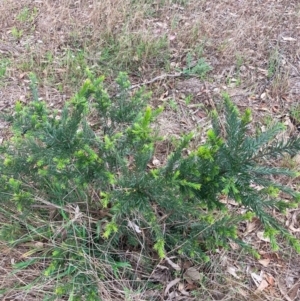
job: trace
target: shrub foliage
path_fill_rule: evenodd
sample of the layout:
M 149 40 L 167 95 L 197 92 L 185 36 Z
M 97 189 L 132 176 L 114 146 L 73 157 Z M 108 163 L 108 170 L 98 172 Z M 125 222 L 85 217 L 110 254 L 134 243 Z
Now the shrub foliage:
M 2 227 L 0 235 L 12 244 L 27 240 L 51 243 L 52 247 L 44 250 L 43 258 L 48 260 L 40 279 L 65 279 L 56 288 L 54 296 L 72 295 L 74 300 L 100 300 L 99 288 L 94 279 L 105 279 L 105 270 L 110 266 L 113 275 L 117 277 L 116 271 L 131 266 L 119 255 L 125 250 L 135 250 L 153 258 L 162 258 L 174 254 L 207 260 L 206 250 L 228 247 L 231 240 L 257 255 L 238 235 L 238 223 L 256 216 L 260 219 L 273 248 L 277 249 L 276 236 L 281 235 L 300 252 L 299 242 L 270 213 L 270 209 L 281 210 L 297 205 L 300 194 L 276 181 L 279 175 L 292 178 L 297 175 L 293 170 L 268 166 L 268 159 L 272 157 L 279 158 L 287 153 L 294 156 L 300 149 L 300 140 L 295 137 L 286 142 L 277 140 L 277 136 L 284 128 L 279 124 L 255 136 L 249 134 L 251 112 L 247 109 L 242 116 L 228 96 L 224 95 L 225 122 L 221 128 L 217 112 L 212 113 L 212 127 L 207 133 L 206 143 L 193 147 L 194 133 L 184 135 L 177 141 L 159 136 L 155 130 L 154 123 L 162 108 L 152 109 L 147 103 L 150 95 L 141 90 L 131 95 L 129 81 L 125 73 L 120 73 L 116 81 L 120 90 L 111 98 L 105 89 L 103 77 L 96 78 L 87 70 L 88 78 L 79 91 L 65 106 L 62 111 L 51 109 L 38 98 L 34 75 L 31 76 L 33 101 L 28 105 L 16 104 L 14 114 L 11 120 L 12 137 L 1 147 L 0 178 L 2 212 L 10 213 L 11 222 Z M 166 141 L 172 145 L 165 163 L 154 167 L 151 162 L 156 153 L 156 145 Z M 224 199 L 232 199 L 245 208 L 239 214 L 227 209 Z M 16 265 L 16 269 L 35 263 L 41 257 L 36 257 Z M 289 195 L 290 202 L 283 200 L 283 195 Z M 104 263 L 95 266 L 95 261 Z

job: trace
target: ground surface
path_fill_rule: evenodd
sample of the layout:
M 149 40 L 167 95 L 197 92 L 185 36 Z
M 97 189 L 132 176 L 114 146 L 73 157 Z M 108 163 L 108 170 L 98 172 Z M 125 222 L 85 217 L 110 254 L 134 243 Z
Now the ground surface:
M 30 99 L 28 74 L 35 71 L 39 80 L 39 95 L 51 106 L 60 108 L 63 104 L 76 90 L 85 79 L 84 70 L 87 66 L 98 75 L 105 74 L 107 85 L 111 84 L 118 71 L 127 71 L 134 85 L 139 85 L 153 91 L 153 106 L 162 104 L 167 108 L 158 121 L 164 134 L 175 135 L 201 127 L 205 127 L 209 110 L 222 106 L 221 93 L 226 91 L 241 110 L 251 107 L 256 125 L 264 127 L 274 120 L 283 121 L 287 124 L 290 134 L 295 134 L 297 129 L 285 115 L 296 109 L 300 102 L 300 5 L 298 1 L 220 0 L 207 1 L 195 0 L 167 1 L 93 0 L 89 1 L 53 0 L 38 1 L 22 0 L 1 0 L 0 8 L 0 110 L 11 110 L 17 100 L 27 103 Z M 290 249 L 282 244 L 280 252 L 271 251 L 269 244 L 260 234 L 259 224 L 252 222 L 241 229 L 246 240 L 259 249 L 262 256 L 260 261 L 240 255 L 233 244 L 231 251 L 220 251 L 213 266 L 200 272 L 209 273 L 211 281 L 209 285 L 194 289 L 192 280 L 187 295 L 178 287 L 178 300 L 191 300 L 196 293 L 196 300 L 201 300 L 206 293 L 208 300 L 300 300 L 300 258 Z M 3 243 L 0 248 L 2 254 L 0 262 L 0 287 L 10 287 L 14 282 L 25 283 L 34 278 L 38 271 L 25 269 L 22 274 L 10 274 L 12 263 L 20 261 L 29 246 L 24 245 L 11 250 Z M 202 78 L 197 76 L 184 77 L 176 75 L 190 65 L 194 67 L 202 56 L 213 69 Z M 296 209 L 281 217 L 296 236 L 299 231 L 298 218 L 300 211 Z M 42 294 L 37 290 L 29 293 L 12 294 L 4 300 L 42 300 Z M 1 141 L 6 138 L 6 124 L 1 123 Z M 163 285 L 171 284 L 172 279 L 167 279 Z M 172 300 L 171 295 L 166 294 L 165 299 Z M 222 290 L 218 278 L 222 278 Z

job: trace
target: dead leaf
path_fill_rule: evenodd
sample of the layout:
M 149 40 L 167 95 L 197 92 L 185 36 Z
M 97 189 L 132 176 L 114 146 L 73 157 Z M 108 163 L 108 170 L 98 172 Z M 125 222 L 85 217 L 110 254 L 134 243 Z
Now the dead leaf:
M 23 103 L 26 103 L 26 96 L 24 95 L 20 95 L 20 96 L 18 100 Z
M 44 243 L 40 242 L 37 242 L 33 245 L 37 248 L 43 248 L 44 247 Z
M 288 295 L 293 301 L 297 299 L 296 298 L 298 295 L 298 291 L 300 287 L 300 282 L 298 279 L 298 282 L 289 290 Z
M 263 231 L 259 231 L 258 233 L 257 231 L 257 237 L 261 240 L 266 242 L 270 242 L 270 238 L 266 237 L 264 237 L 264 232 Z
M 259 275 L 253 272 L 251 273 L 250 274 L 252 279 L 258 288 L 263 279 L 263 272 L 259 273 L 261 274 Z
M 270 261 L 270 259 L 268 258 L 266 259 L 264 259 L 258 260 L 259 263 L 265 267 L 267 267 L 269 265 Z
M 297 39 L 290 37 L 283 37 L 281 38 L 285 41 L 297 41 Z
M 275 284 L 275 280 L 273 276 L 269 274 L 267 274 L 265 275 L 265 279 L 269 284 L 270 286 L 274 286 Z
M 160 266 L 158 263 L 157 268 L 164 270 L 169 270 L 169 268 L 165 266 L 161 265 Z
M 176 39 L 176 35 L 175 34 L 173 35 L 169 35 L 169 40 L 172 41 Z
M 257 293 L 261 292 L 269 286 L 268 282 L 266 280 L 262 280 L 258 287 L 255 291 L 255 293 Z
M 244 297 L 247 297 L 248 295 L 248 293 L 244 290 L 241 288 L 238 287 L 236 288 L 238 293 Z
M 299 211 L 297 210 L 296 209 L 292 216 L 291 223 L 289 226 L 289 229 L 293 232 L 300 232 L 300 228 L 299 227 L 295 228 L 295 224 L 298 224 L 298 221 Z
M 159 166 L 161 164 L 159 160 L 156 158 L 155 157 L 152 161 L 152 164 L 155 166 Z
M 240 247 L 237 243 L 233 242 L 229 242 L 230 247 L 231 245 L 232 250 L 239 250 L 240 248 Z
M 192 266 L 192 262 L 185 260 L 187 261 L 184 261 L 182 265 L 183 269 L 187 269 L 191 267 Z
M 260 252 L 259 250 L 259 254 L 262 255 L 263 260 L 264 259 L 269 259 L 275 261 L 276 261 L 280 260 L 280 256 L 276 253 L 272 252 L 271 253 L 269 252 L 265 252 L 261 250 Z
M 80 217 L 81 217 L 82 214 L 80 213 L 80 209 L 78 205 L 77 205 L 75 209 L 75 215 L 74 220 L 76 220 Z
M 222 255 L 220 259 L 220 262 L 221 266 L 227 266 L 228 264 L 228 257 L 226 255 Z
M 169 94 L 168 89 L 167 91 L 163 93 L 160 97 L 160 101 L 161 99 L 162 101 L 166 99 L 167 98 Z
M 175 263 L 169 258 L 166 257 L 165 259 L 170 266 L 175 270 L 177 271 L 181 271 L 181 269 L 179 265 Z
M 165 297 L 168 293 L 170 289 L 171 288 L 176 285 L 176 284 L 180 282 L 181 279 L 180 278 L 176 278 L 170 282 L 169 283 L 166 288 L 164 294 Z
M 228 265 L 227 270 L 227 272 L 233 276 L 234 278 L 239 279 L 241 278 L 236 274 L 237 268 L 233 267 L 229 267 Z
M 178 286 L 178 290 L 180 291 L 184 289 L 185 287 L 184 283 L 182 282 L 180 282 Z
M 202 279 L 203 275 L 201 275 L 197 269 L 193 267 L 188 268 L 184 274 L 185 279 L 190 283 L 194 281 L 198 281 Z
M 266 75 L 268 74 L 268 70 L 266 69 L 265 69 L 258 67 L 257 70 Z
M 196 284 L 192 283 L 187 283 L 186 288 L 186 290 L 193 290 L 197 288 L 198 286 Z
M 165 300 L 169 301 L 174 300 L 180 300 L 178 299 L 179 295 L 178 292 L 174 291 L 173 291 L 169 294 L 168 299 Z
M 266 93 L 262 93 L 260 97 L 261 99 L 265 99 L 266 97 Z
M 189 291 L 188 293 L 185 289 L 185 286 L 183 282 L 180 282 L 178 286 L 178 290 L 181 294 L 185 296 L 189 296 Z
M 135 232 L 139 233 L 143 232 L 139 229 L 141 228 L 133 222 L 132 223 L 129 219 L 128 221 L 128 227 L 129 227 L 135 231 Z
M 295 283 L 295 280 L 293 276 L 291 275 L 287 275 L 285 278 L 285 283 L 287 288 L 291 288 Z
M 280 277 L 278 280 L 278 287 L 281 293 L 285 299 L 285 300 L 290 301 L 295 301 L 293 300 L 288 296 L 286 286 L 285 288 L 284 282 Z
M 273 297 L 276 297 L 274 296 L 278 295 L 277 289 L 274 288 L 276 287 L 269 287 L 268 290 L 268 294 Z
M 259 219 L 257 219 L 253 218 L 252 221 L 247 223 L 247 225 L 244 235 L 246 235 L 252 232 L 259 227 L 260 223 Z

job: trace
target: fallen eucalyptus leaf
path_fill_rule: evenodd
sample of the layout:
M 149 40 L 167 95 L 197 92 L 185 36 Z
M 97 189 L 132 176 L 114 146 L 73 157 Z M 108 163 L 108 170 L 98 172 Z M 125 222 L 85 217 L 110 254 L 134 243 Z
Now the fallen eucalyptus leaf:
M 179 278 L 175 278 L 175 279 L 168 283 L 168 284 L 165 290 L 164 295 L 165 296 L 167 295 L 170 289 L 171 288 L 177 284 L 179 282 L 180 282 L 181 279 Z
M 236 273 L 237 269 L 234 267 L 232 267 L 228 266 L 227 268 L 227 272 L 237 279 L 241 279 L 240 278 Z
M 191 268 L 188 268 L 184 274 L 184 276 L 188 282 L 188 280 L 196 281 L 200 281 L 202 279 L 203 275 L 195 268 L 193 267 L 189 267 Z
M 166 257 L 165 259 L 170 266 L 175 270 L 177 271 L 181 271 L 181 269 L 179 265 L 173 262 L 170 258 Z

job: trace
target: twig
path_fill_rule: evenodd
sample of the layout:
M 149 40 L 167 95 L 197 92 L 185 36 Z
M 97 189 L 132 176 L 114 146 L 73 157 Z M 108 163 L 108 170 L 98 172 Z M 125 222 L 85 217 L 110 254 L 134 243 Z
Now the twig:
M 181 77 L 183 74 L 183 72 L 178 72 L 180 73 L 170 74 L 163 74 L 152 79 L 141 83 L 140 84 L 136 84 L 129 87 L 129 91 L 130 90 L 141 87 L 142 86 L 150 84 L 160 80 L 162 80 L 166 78 L 172 78 Z
M 217 111 L 213 98 L 205 82 L 204 81 L 205 93 L 207 94 L 209 103 L 214 110 Z M 223 131 L 223 133 L 226 133 L 226 131 L 224 126 L 222 122 L 220 120 L 220 125 Z

